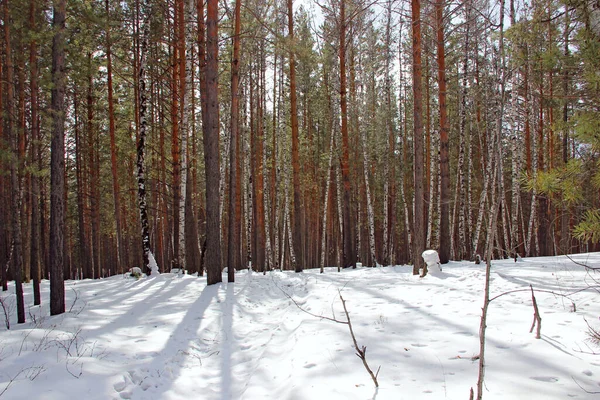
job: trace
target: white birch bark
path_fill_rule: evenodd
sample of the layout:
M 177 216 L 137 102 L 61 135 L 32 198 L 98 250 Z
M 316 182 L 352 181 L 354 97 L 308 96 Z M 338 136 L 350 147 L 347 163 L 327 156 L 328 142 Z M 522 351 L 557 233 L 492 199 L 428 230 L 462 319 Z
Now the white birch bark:
M 375 266 L 377 266 L 378 262 L 376 257 L 376 253 L 374 219 L 374 211 L 371 197 L 371 193 L 368 174 L 369 159 L 368 154 L 366 147 L 366 129 L 362 129 L 363 164 L 363 169 L 365 185 L 367 205 L 368 226 L 369 240 L 369 247 L 371 259 Z
M 290 222 L 291 218 L 290 216 L 291 212 L 289 204 L 290 203 L 289 194 L 288 183 L 285 187 L 285 219 L 286 219 L 285 223 L 287 227 L 288 245 L 289 243 L 290 261 L 293 267 L 296 263 L 296 259 L 294 251 L 293 241 L 293 237 L 291 229 L 291 224 Z M 289 182 L 289 176 L 288 179 Z
M 477 221 L 474 234 L 473 239 L 472 247 L 474 252 L 478 252 L 478 248 L 479 238 L 481 230 L 483 223 L 483 219 L 485 211 L 485 205 L 487 200 L 490 183 L 490 177 L 493 172 L 491 159 L 488 161 L 484 177 L 484 184 L 483 189 L 480 196 Z
M 331 132 L 330 148 L 329 153 L 329 159 L 327 172 L 326 177 L 326 183 L 325 194 L 323 202 L 323 219 L 322 228 L 321 249 L 320 272 L 323 273 L 324 271 L 326 252 L 326 236 L 328 213 L 328 202 L 330 190 L 330 185 L 331 181 L 330 177 L 332 169 L 333 159 L 333 153 L 335 136 L 334 132 Z
M 185 36 L 187 44 L 185 51 L 185 88 L 181 94 L 182 121 L 181 126 L 181 140 L 180 149 L 181 171 L 179 209 L 179 257 L 178 264 L 183 271 L 186 267 L 185 222 L 185 210 L 186 188 L 188 175 L 187 150 L 187 140 L 190 130 L 189 116 L 192 115 L 192 105 L 191 96 L 193 96 L 192 77 L 193 71 L 194 43 L 195 45 L 194 36 L 195 31 L 193 23 L 187 22 L 185 25 Z M 185 5 L 185 18 L 188 22 L 192 20 L 191 16 L 195 7 L 194 0 L 189 0 Z

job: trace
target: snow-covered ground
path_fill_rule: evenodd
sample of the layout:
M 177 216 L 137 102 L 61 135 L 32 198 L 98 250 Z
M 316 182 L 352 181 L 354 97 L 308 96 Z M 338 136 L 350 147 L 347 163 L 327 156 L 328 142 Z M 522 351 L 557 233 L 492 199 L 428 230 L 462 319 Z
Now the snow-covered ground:
M 244 271 L 236 274 L 236 283 L 207 286 L 205 278 L 167 274 L 138 280 L 117 276 L 103 280 L 67 281 L 67 314 L 48 317 L 49 282 L 42 283 L 44 307 L 27 306 L 27 324 L 16 325 L 14 296 L 0 293 L 12 310 L 10 331 L 5 329 L 0 308 L 0 399 L 207 399 L 434 399 L 466 399 L 477 381 L 479 337 L 485 266 L 453 261 L 434 276 L 415 277 L 408 266 L 338 270 L 294 272 L 270 272 L 265 275 Z M 600 329 L 600 298 L 593 275 L 563 256 L 493 262 L 491 289 L 492 297 L 503 292 L 527 288 L 533 284 L 542 319 L 541 340 L 529 331 L 534 317 L 530 291 L 513 292 L 493 300 L 489 308 L 484 399 L 596 399 L 600 390 L 600 355 L 591 354 L 600 351 L 588 340 L 586 321 Z M 378 373 L 378 391 L 354 350 L 348 326 L 308 314 L 345 320 L 338 289 L 346 301 L 359 346 L 366 346 L 367 363 Z M 600 268 L 600 253 L 573 256 L 576 261 Z M 27 305 L 32 304 L 30 283 L 25 286 Z

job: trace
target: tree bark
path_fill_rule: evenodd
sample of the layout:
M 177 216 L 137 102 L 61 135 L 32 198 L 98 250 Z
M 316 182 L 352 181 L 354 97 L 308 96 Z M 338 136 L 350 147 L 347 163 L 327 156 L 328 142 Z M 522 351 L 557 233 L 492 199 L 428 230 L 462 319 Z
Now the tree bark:
M 411 0 L 412 24 L 412 47 L 413 63 L 412 67 L 413 81 L 413 113 L 414 117 L 413 124 L 414 162 L 414 217 L 413 224 L 414 228 L 413 255 L 413 274 L 419 274 L 419 270 L 422 269 L 422 277 L 426 274 L 427 270 L 421 255 L 425 248 L 425 227 L 426 222 L 424 218 L 424 177 L 423 173 L 424 157 L 422 108 L 423 104 L 422 95 L 422 66 L 421 43 L 421 22 L 420 17 L 421 5 L 420 0 Z
M 239 259 L 241 251 L 240 235 L 239 228 L 240 228 L 238 216 L 236 214 L 236 205 L 238 196 L 237 189 L 238 157 L 239 153 L 238 149 L 239 137 L 239 70 L 241 18 L 241 0 L 235 0 L 234 22 L 233 53 L 231 65 L 231 120 L 229 166 L 229 194 L 228 213 L 229 217 L 228 234 L 228 256 L 227 260 L 228 276 L 228 282 L 234 282 L 235 278 L 235 270 L 239 263 Z
M 9 7 L 8 0 L 4 1 L 4 28 L 6 60 L 6 89 L 6 135 L 9 139 L 11 144 L 12 159 L 10 163 L 11 217 L 12 241 L 12 260 L 9 255 L 9 261 L 12 261 L 12 272 L 15 282 L 17 306 L 17 313 L 18 323 L 25 323 L 25 312 L 22 281 L 23 279 L 23 263 L 21 222 L 20 218 L 21 214 L 19 173 L 19 169 L 21 165 L 21 160 L 19 156 L 19 140 L 18 133 L 15 128 L 14 115 L 14 68 L 12 58 Z
M 172 242 L 173 252 L 170 268 L 180 268 L 180 210 L 181 188 L 181 174 L 180 125 L 181 121 L 180 106 L 181 97 L 180 72 L 180 65 L 181 59 L 185 55 L 181 54 L 180 37 L 180 33 L 183 32 L 183 22 L 179 11 L 180 7 L 183 15 L 183 0 L 176 0 L 174 4 L 174 15 L 172 53 L 171 76 L 171 150 L 172 172 L 171 179 L 172 203 L 171 215 L 172 220 L 173 232 Z
M 296 72 L 294 36 L 293 0 L 287 0 L 288 10 L 288 37 L 291 43 L 290 47 L 289 56 L 290 98 L 291 130 L 292 132 L 292 169 L 294 212 L 294 217 L 293 238 L 295 261 L 295 272 L 300 272 L 304 269 L 303 258 L 302 202 L 300 183 L 299 139 L 296 82 Z
M 122 274 L 122 246 L 123 242 L 122 235 L 122 225 L 120 198 L 120 185 L 118 180 L 117 161 L 117 152 L 115 132 L 115 123 L 113 95 L 112 68 L 112 45 L 110 36 L 111 26 L 107 23 L 106 32 L 106 47 L 107 69 L 108 105 L 109 128 L 111 159 L 111 169 L 113 181 L 113 190 L 114 212 L 116 232 L 115 231 L 116 245 L 116 270 Z M 109 5 L 109 0 L 105 0 L 105 7 L 107 21 L 111 21 Z
M 351 205 L 351 187 L 349 157 L 348 113 L 347 108 L 347 88 L 346 65 L 346 32 L 347 24 L 345 10 L 346 9 L 345 0 L 340 0 L 339 35 L 339 52 L 338 50 L 340 69 L 340 97 L 341 121 L 342 153 L 340 163 L 343 188 L 342 205 L 343 229 L 343 257 L 342 268 L 356 267 L 356 242 L 354 217 L 352 216 Z
M 37 173 L 33 173 L 31 179 L 31 232 L 30 253 L 31 273 L 33 280 L 33 287 L 34 305 L 41 305 L 41 300 L 40 288 L 41 274 L 40 249 L 40 237 L 41 233 L 40 226 L 40 180 Z M 38 166 L 41 161 L 40 141 L 39 112 L 38 96 L 39 86 L 37 52 L 38 52 L 37 43 L 34 37 L 30 43 L 30 55 L 29 59 L 30 69 L 31 134 L 31 164 L 34 169 Z M 31 32 L 37 32 L 37 17 L 38 13 L 35 0 L 30 1 L 30 11 L 29 20 Z
M 143 268 L 149 275 L 153 272 L 150 265 L 150 244 L 149 227 L 146 196 L 145 155 L 145 144 L 147 133 L 147 101 L 146 78 L 146 66 L 149 30 L 148 17 L 149 11 L 146 4 L 147 0 L 145 0 L 141 12 L 144 19 L 141 29 L 142 34 L 139 60 L 138 81 L 139 87 L 137 91 L 139 96 L 138 119 L 140 124 L 139 129 L 139 139 L 137 145 L 137 178 L 138 188 L 137 195 L 140 218 L 141 230 L 141 241 L 143 256 Z
M 446 96 L 447 92 L 446 77 L 445 55 L 444 12 L 444 0 L 437 0 L 435 5 L 436 11 L 437 49 L 438 79 L 439 90 L 440 136 L 440 172 L 441 176 L 440 195 L 441 210 L 440 223 L 440 242 L 439 253 L 440 261 L 443 265 L 449 261 L 450 249 L 450 229 L 449 225 L 450 213 L 450 190 L 449 167 L 449 126 L 447 112 Z
M 55 0 L 53 6 L 53 27 L 54 31 L 52 51 L 52 75 L 51 106 L 52 128 L 51 155 L 51 211 L 50 234 L 50 315 L 64 314 L 65 306 L 64 278 L 63 274 L 64 268 L 65 210 L 64 196 L 66 191 L 64 178 L 65 166 L 64 124 L 65 120 L 65 72 L 64 74 L 66 0 Z
M 207 12 L 206 25 L 207 29 L 206 52 L 206 84 L 207 88 L 206 99 L 207 108 L 206 113 L 206 126 L 204 132 L 204 151 L 206 182 L 206 222 L 207 246 L 205 260 L 207 272 L 207 284 L 211 285 L 222 281 L 221 269 L 221 243 L 220 239 L 221 229 L 219 202 L 220 175 L 219 128 L 218 76 L 218 0 L 207 0 Z

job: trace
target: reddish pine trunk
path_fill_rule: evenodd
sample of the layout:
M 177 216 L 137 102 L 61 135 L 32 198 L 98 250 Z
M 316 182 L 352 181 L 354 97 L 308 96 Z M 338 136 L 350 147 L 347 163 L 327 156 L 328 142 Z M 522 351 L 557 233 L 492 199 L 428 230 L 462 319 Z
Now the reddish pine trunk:
M 206 170 L 206 225 L 207 243 L 205 260 L 207 272 L 207 284 L 214 284 L 222 281 L 221 270 L 221 246 L 220 239 L 221 229 L 220 225 L 219 198 L 220 164 L 219 159 L 219 114 L 218 89 L 218 0 L 207 0 L 207 14 L 206 67 L 205 71 L 206 85 L 206 124 L 204 132 L 204 154 Z
M 339 23 L 340 27 L 339 38 L 340 87 L 341 128 L 342 143 L 341 170 L 343 189 L 342 205 L 343 221 L 343 255 L 342 268 L 355 267 L 356 263 L 356 256 L 355 227 L 354 218 L 351 211 L 351 188 L 349 158 L 349 137 L 348 132 L 347 97 L 346 56 L 346 29 L 345 0 L 340 0 L 340 16 Z
M 232 99 L 231 106 L 230 156 L 229 165 L 229 197 L 228 212 L 229 216 L 228 235 L 228 256 L 227 260 L 228 276 L 228 282 L 234 282 L 234 272 L 239 264 L 240 250 L 241 246 L 239 233 L 240 227 L 238 216 L 236 214 L 236 206 L 239 194 L 237 191 L 238 159 L 239 117 L 239 64 L 240 42 L 241 18 L 241 0 L 236 0 L 235 4 L 233 48 L 233 55 L 231 67 L 231 95 Z
M 290 83 L 290 108 L 291 120 L 292 142 L 292 168 L 294 209 L 293 238 L 292 238 L 295 256 L 296 265 L 294 267 L 296 272 L 300 272 L 304 269 L 302 224 L 302 203 L 300 183 L 299 139 L 299 133 L 297 109 L 296 75 L 295 54 L 292 46 L 289 53 Z M 288 10 L 288 36 L 292 42 L 294 38 L 293 3 L 292 0 L 287 0 Z
M 113 181 L 113 195 L 116 231 L 116 269 L 118 273 L 122 273 L 122 235 L 121 218 L 120 195 L 120 187 L 118 179 L 117 162 L 117 153 L 115 133 L 115 122 L 113 98 L 112 67 L 112 55 L 110 33 L 110 28 L 107 28 L 106 33 L 107 80 L 108 90 L 108 107 L 109 127 L 111 158 L 111 169 Z M 110 1 L 106 0 L 105 4 L 107 17 L 110 21 L 109 2 Z
M 450 247 L 450 206 L 449 151 L 449 125 L 447 113 L 446 95 L 447 93 L 445 60 L 443 10 L 444 12 L 444 0 L 436 0 L 437 43 L 437 55 L 438 73 L 439 95 L 440 131 L 440 162 L 441 182 L 440 193 L 441 211 L 440 234 L 440 243 L 439 254 L 441 263 L 446 263 L 449 261 Z
M 171 120 L 172 126 L 171 139 L 171 152 L 173 169 L 171 186 L 173 202 L 172 203 L 172 218 L 173 234 L 172 238 L 173 248 L 173 256 L 171 262 L 171 268 L 179 268 L 179 254 L 180 250 L 179 233 L 180 227 L 179 220 L 180 210 L 179 206 L 180 200 L 180 170 L 181 166 L 180 162 L 179 125 L 180 120 L 179 111 L 180 90 L 179 82 L 180 76 L 179 61 L 182 56 L 180 53 L 180 47 L 177 43 L 173 43 L 173 56 L 171 82 Z M 180 21 L 180 16 L 176 9 L 175 14 L 174 25 L 175 37 L 179 39 L 179 33 L 182 29 L 183 21 Z M 177 10 L 184 1 L 181 0 L 177 0 L 175 7 Z
M 414 158 L 414 217 L 413 224 L 414 228 L 413 249 L 413 274 L 419 274 L 419 269 L 423 268 L 423 275 L 426 275 L 426 267 L 421 256 L 425 248 L 425 230 L 426 222 L 424 216 L 424 193 L 423 172 L 424 158 L 423 149 L 422 86 L 421 23 L 420 9 L 421 7 L 420 0 L 411 0 L 412 20 L 413 89 L 413 113 L 414 117 L 413 124 Z

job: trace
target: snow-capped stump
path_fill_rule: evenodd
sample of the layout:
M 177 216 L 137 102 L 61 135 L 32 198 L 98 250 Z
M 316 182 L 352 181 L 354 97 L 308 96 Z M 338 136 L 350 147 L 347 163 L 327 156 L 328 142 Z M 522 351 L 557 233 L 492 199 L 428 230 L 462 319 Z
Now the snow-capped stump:
M 130 267 L 129 273 L 131 277 L 134 277 L 138 279 L 142 276 L 142 272 L 141 268 L 137 267 L 132 267 L 131 269 Z
M 442 270 L 441 266 L 438 252 L 434 250 L 425 250 L 422 254 L 424 261 L 427 265 L 428 270 L 430 273 L 441 272 Z

